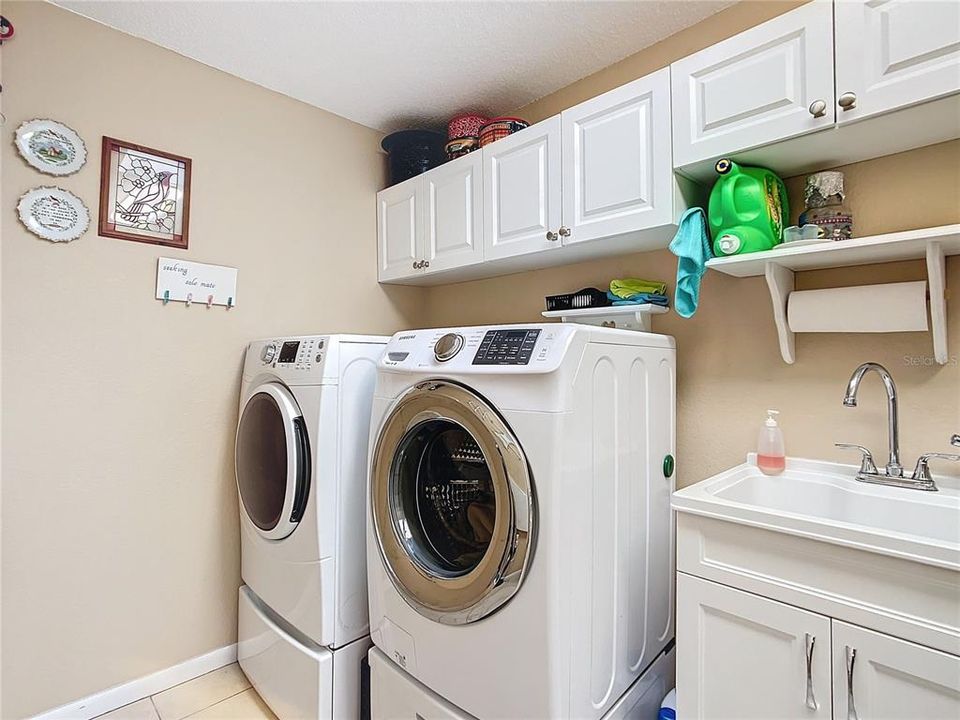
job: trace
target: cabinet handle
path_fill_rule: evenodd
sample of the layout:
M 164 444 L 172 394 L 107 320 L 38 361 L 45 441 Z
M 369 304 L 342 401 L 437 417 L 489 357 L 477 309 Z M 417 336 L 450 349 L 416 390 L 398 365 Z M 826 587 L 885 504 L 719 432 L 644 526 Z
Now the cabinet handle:
M 848 701 L 847 703 L 848 707 L 847 720 L 859 720 L 855 706 L 854 687 L 854 670 L 857 650 L 845 645 L 847 682 Z
M 845 111 L 855 108 L 857 97 L 855 93 L 851 92 L 844 92 L 838 99 L 838 105 Z
M 553 242 L 557 241 L 559 238 L 559 234 L 551 231 L 547 231 L 546 235 L 546 239 L 549 241 Z
M 805 703 L 807 708 L 813 710 L 818 710 L 819 706 L 816 700 L 813 688 L 812 669 L 812 663 L 816 640 L 816 636 L 812 636 L 808 633 L 805 633 L 806 680 L 806 698 Z
M 565 226 L 561 226 L 559 229 L 559 235 L 563 237 L 569 237 L 571 234 L 571 230 Z
M 827 104 L 824 100 L 818 99 L 811 103 L 808 109 L 811 115 L 815 118 L 823 117 L 826 113 Z

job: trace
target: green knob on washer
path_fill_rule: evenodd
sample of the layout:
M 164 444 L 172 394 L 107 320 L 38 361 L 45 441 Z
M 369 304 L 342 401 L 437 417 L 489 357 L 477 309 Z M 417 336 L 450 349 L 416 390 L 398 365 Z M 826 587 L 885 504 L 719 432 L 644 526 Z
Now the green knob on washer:
M 663 473 L 666 478 L 670 478 L 673 474 L 675 466 L 675 461 L 673 455 L 668 454 L 664 457 L 663 464 Z

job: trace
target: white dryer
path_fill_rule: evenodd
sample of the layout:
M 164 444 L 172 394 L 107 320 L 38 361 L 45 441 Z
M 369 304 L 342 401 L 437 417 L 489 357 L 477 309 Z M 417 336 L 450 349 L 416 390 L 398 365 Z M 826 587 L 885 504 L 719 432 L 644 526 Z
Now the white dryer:
M 258 341 L 249 344 L 244 365 L 236 446 L 236 471 L 240 505 L 242 586 L 239 598 L 239 662 L 261 696 L 281 719 L 353 717 L 359 701 L 359 666 L 369 644 L 365 563 L 364 513 L 370 413 L 378 360 L 388 338 L 367 336 L 327 335 Z
M 637 683 L 664 685 L 672 678 L 673 613 L 674 572 L 673 525 L 670 507 L 675 447 L 675 349 L 672 337 L 575 325 L 535 324 L 405 332 L 393 336 L 380 362 L 371 429 L 370 509 L 367 534 L 371 638 L 385 656 L 451 705 L 477 718 L 601 718 L 610 714 Z M 390 706 L 376 686 L 374 720 L 395 717 L 375 709 Z

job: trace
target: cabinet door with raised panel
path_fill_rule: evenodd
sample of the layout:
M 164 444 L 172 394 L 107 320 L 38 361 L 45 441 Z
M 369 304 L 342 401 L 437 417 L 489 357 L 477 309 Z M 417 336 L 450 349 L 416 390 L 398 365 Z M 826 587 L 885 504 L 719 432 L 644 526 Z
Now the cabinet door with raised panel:
M 482 168 L 481 153 L 475 152 L 440 166 L 423 175 L 424 187 L 424 210 L 426 219 L 424 233 L 425 272 L 432 272 L 467 266 L 483 260 L 482 232 L 482 191 L 481 176 Z
M 834 717 L 845 720 L 905 720 L 914 718 L 926 720 L 955 720 L 960 717 L 960 657 L 955 656 L 859 627 L 833 620 Z
M 378 244 L 378 280 L 383 281 L 407 277 L 417 274 L 416 265 L 419 259 L 418 239 L 421 234 L 421 212 L 420 207 L 422 192 L 421 178 L 415 177 L 379 192 L 377 198 Z
M 679 572 L 677 584 L 677 716 L 686 720 L 827 720 L 831 718 L 830 619 L 826 617 Z
M 841 124 L 920 102 L 960 92 L 960 3 L 955 0 L 846 0 L 836 3 L 836 63 L 838 118 Z
M 674 165 L 679 167 L 831 127 L 834 121 L 833 6 L 828 0 L 815 0 L 809 3 L 676 62 L 671 65 Z
M 572 244 L 673 223 L 673 172 L 670 147 L 663 139 L 671 137 L 669 67 L 659 71 L 580 104 L 562 113 L 563 185 L 563 226 L 571 231 L 562 238 L 563 244 Z
M 483 147 L 484 211 L 484 260 L 492 260 L 545 251 L 555 251 L 561 247 L 558 231 L 561 223 L 561 147 L 560 116 L 554 116 L 521 131 Z

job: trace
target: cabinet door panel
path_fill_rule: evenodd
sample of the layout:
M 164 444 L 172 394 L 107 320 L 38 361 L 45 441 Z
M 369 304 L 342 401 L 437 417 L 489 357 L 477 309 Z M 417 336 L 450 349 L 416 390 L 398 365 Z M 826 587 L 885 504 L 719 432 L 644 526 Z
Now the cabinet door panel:
M 660 71 L 587 101 L 562 113 L 563 153 L 563 225 L 572 231 L 563 244 L 571 244 L 667 224 L 672 221 L 673 199 L 673 179 L 670 147 L 662 139 L 670 136 L 670 99 L 669 68 Z
M 482 167 L 481 153 L 476 152 L 438 167 L 424 175 L 425 191 L 425 257 L 428 263 L 427 273 L 470 265 L 483 260 L 482 233 L 482 189 L 480 178 Z
M 831 2 L 817 0 L 671 64 L 671 74 L 674 132 L 674 165 L 678 167 L 831 127 L 834 119 L 833 15 Z M 824 115 L 816 118 L 809 109 L 814 100 L 823 100 L 827 107 Z
M 960 715 L 960 657 L 945 653 L 849 624 L 833 620 L 834 717 L 849 720 L 902 720 L 913 718 L 928 720 L 956 720 Z
M 677 646 L 678 717 L 693 720 L 787 720 L 806 719 L 827 720 L 831 717 L 830 620 L 823 616 L 684 574 L 678 573 Z
M 489 260 L 559 249 L 561 242 L 547 240 L 547 232 L 558 232 L 561 218 L 561 180 L 560 117 L 556 116 L 483 147 L 484 179 L 484 258 Z
M 415 178 L 381 191 L 377 197 L 378 231 L 378 277 L 381 281 L 406 277 L 418 274 L 413 265 L 418 259 L 418 237 L 420 233 L 420 205 L 422 192 L 420 178 Z
M 840 123 L 853 121 L 898 108 L 960 92 L 960 3 L 950 0 L 847 0 L 836 4 L 836 66 L 838 98 L 848 92 L 856 93 L 856 104 L 848 110 L 837 110 Z

